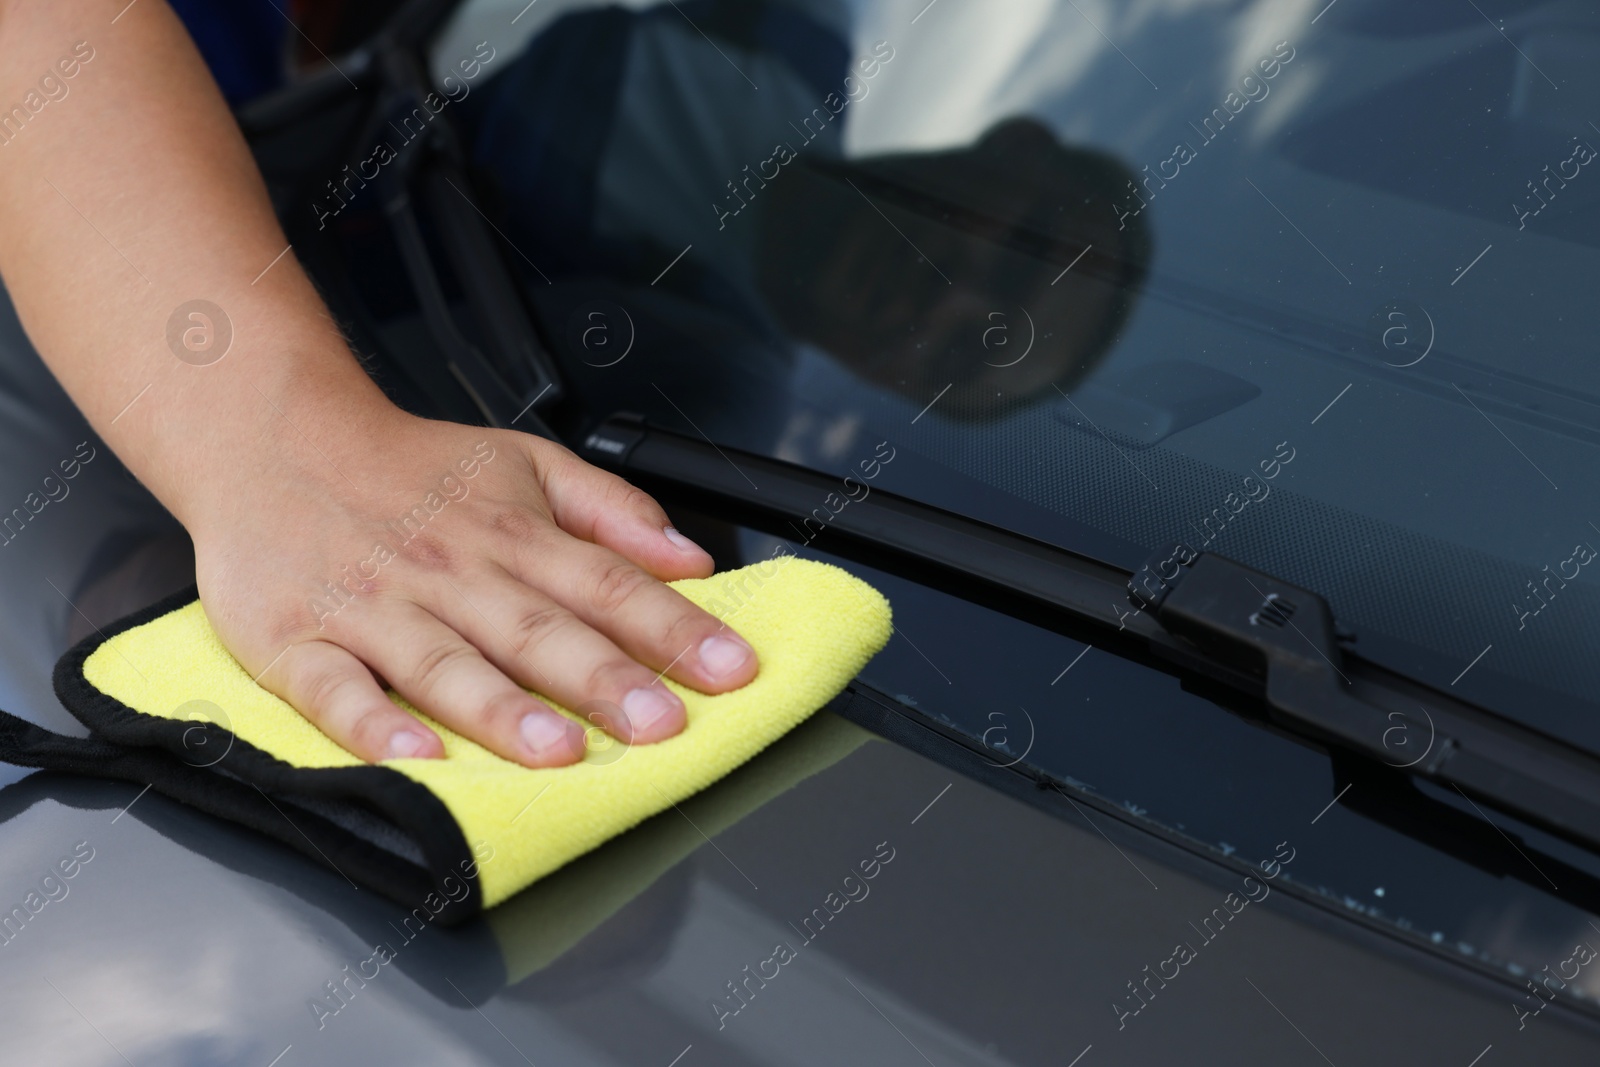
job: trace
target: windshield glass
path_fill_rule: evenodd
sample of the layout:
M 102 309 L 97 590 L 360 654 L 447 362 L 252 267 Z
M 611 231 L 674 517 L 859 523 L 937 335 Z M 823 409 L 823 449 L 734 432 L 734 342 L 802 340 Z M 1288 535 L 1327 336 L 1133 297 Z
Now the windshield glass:
M 597 5 L 546 0 L 516 16 L 516 33 L 460 108 L 470 148 L 575 399 L 596 418 L 627 408 L 688 434 L 846 475 L 896 450 L 876 484 L 1127 566 L 1172 540 L 1218 552 L 1323 593 L 1370 658 L 1600 750 L 1591 700 L 1600 691 L 1596 484 L 1600 374 L 1590 337 L 1600 175 L 1588 173 L 1600 136 L 1586 109 L 1600 76 L 1600 13 L 1582 3 L 1449 3 L 1030 0 L 994 5 L 882 0 Z M 433 51 L 442 79 L 455 62 L 521 4 L 467 3 Z

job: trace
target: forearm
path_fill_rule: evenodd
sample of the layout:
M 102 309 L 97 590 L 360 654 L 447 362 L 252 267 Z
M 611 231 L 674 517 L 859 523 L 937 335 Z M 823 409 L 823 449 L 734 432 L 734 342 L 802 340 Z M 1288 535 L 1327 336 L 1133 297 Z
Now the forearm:
M 247 147 L 202 61 L 173 13 L 162 0 L 142 0 L 124 12 L 125 0 L 56 0 L 6 4 L 0 14 L 0 273 L 36 348 L 97 431 L 168 508 L 188 525 L 255 467 L 337 464 L 342 436 L 393 411 L 353 358 L 292 252 L 279 258 L 287 246 Z M 180 359 L 168 337 L 177 308 L 199 298 L 223 309 L 208 351 L 203 333 L 190 334 L 191 351 L 183 347 L 182 332 L 206 326 L 180 317 L 174 327 Z M 232 328 L 227 354 L 213 363 L 219 336 Z

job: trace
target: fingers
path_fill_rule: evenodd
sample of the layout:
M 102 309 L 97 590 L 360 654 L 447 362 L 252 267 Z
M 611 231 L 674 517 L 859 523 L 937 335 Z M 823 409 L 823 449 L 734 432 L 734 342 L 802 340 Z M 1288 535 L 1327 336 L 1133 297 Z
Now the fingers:
M 569 537 L 553 536 L 517 546 L 516 577 L 567 608 L 582 622 L 606 635 L 619 649 L 648 667 L 701 692 L 720 693 L 741 687 L 754 678 L 759 667 L 753 650 L 736 631 L 613 550 Z
M 665 513 L 651 497 L 619 478 L 582 461 L 563 449 L 536 456 L 554 519 L 572 538 L 555 537 L 517 543 L 514 573 L 527 584 L 545 592 L 606 635 L 631 656 L 680 683 L 708 693 L 720 693 L 745 685 L 757 674 L 758 662 L 748 644 L 735 631 L 656 579 L 710 575 L 711 558 L 668 525 Z
M 434 758 L 444 755 L 443 744 L 433 731 L 393 703 L 368 670 L 352 653 L 325 640 L 312 639 L 294 644 L 259 678 L 261 684 L 288 702 L 341 747 L 369 763 L 394 758 Z
M 661 580 L 709 576 L 715 567 L 709 554 L 674 529 L 664 511 L 652 497 L 617 476 L 584 462 L 565 450 L 550 449 L 535 456 L 543 488 L 557 524 L 574 537 L 607 547 Z
M 396 691 L 425 713 L 504 758 L 531 767 L 561 766 L 583 759 L 583 728 L 537 700 L 493 665 L 456 630 L 414 603 L 398 600 L 386 602 L 350 628 L 342 643 L 391 683 Z
M 584 729 L 525 691 L 532 688 L 628 743 L 648 743 L 678 734 L 688 720 L 681 700 L 659 679 L 664 676 L 705 693 L 719 693 L 745 685 L 758 671 L 755 653 L 735 632 L 662 582 L 712 573 L 711 557 L 672 529 L 665 513 L 650 496 L 556 446 L 528 438 L 528 450 L 550 508 L 503 507 L 489 517 L 471 569 L 446 563 L 391 571 L 409 589 L 399 596 L 374 597 L 359 611 L 338 615 L 325 636 L 295 645 L 262 684 L 281 678 L 281 695 L 341 746 L 366 760 L 445 754 L 439 736 L 390 701 L 378 681 L 380 677 L 423 713 L 508 760 L 532 767 L 567 765 L 584 757 Z
M 679 733 L 688 719 L 680 699 L 659 681 L 658 672 L 636 660 L 565 607 L 498 568 L 486 568 L 472 578 L 452 583 L 435 609 L 440 619 L 467 638 L 506 674 L 558 702 L 622 740 L 634 744 L 654 742 Z

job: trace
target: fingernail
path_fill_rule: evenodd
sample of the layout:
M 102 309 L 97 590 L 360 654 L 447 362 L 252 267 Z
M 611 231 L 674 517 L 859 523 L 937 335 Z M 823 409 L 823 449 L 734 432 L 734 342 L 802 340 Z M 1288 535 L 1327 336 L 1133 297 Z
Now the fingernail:
M 750 648 L 742 641 L 718 634 L 707 638 L 699 645 L 699 660 L 706 673 L 719 680 L 733 675 L 745 665 L 751 654 Z
M 417 756 L 428 744 L 428 739 L 411 730 L 398 730 L 391 737 L 388 748 L 388 758 L 409 758 Z
M 525 742 L 539 759 L 558 752 L 569 754 L 571 747 L 568 728 L 566 722 L 553 713 L 530 713 L 521 720 L 520 732 Z
M 653 686 L 633 689 L 626 694 L 621 705 L 635 733 L 643 733 L 666 716 L 676 711 L 681 705 L 675 696 L 663 688 Z
M 681 552 L 697 554 L 704 552 L 701 548 L 670 525 L 663 529 L 664 536 Z

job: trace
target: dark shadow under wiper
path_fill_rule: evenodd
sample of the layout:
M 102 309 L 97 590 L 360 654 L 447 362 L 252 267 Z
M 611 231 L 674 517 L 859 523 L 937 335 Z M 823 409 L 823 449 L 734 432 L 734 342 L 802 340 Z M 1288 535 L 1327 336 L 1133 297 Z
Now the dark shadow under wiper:
M 829 536 L 847 542 L 861 561 L 935 580 L 946 591 L 1164 669 L 1220 683 L 1262 704 L 1274 727 L 1378 771 L 1427 779 L 1592 851 L 1600 851 L 1600 758 L 1549 736 L 1350 654 L 1323 597 L 1212 553 L 1177 548 L 1155 554 L 1136 574 L 1047 543 L 875 488 L 870 495 L 828 519 Z M 786 462 L 714 446 L 619 414 L 576 442 L 584 458 L 619 471 L 643 487 L 725 519 L 770 527 L 775 519 L 796 531 L 836 486 L 836 479 Z

